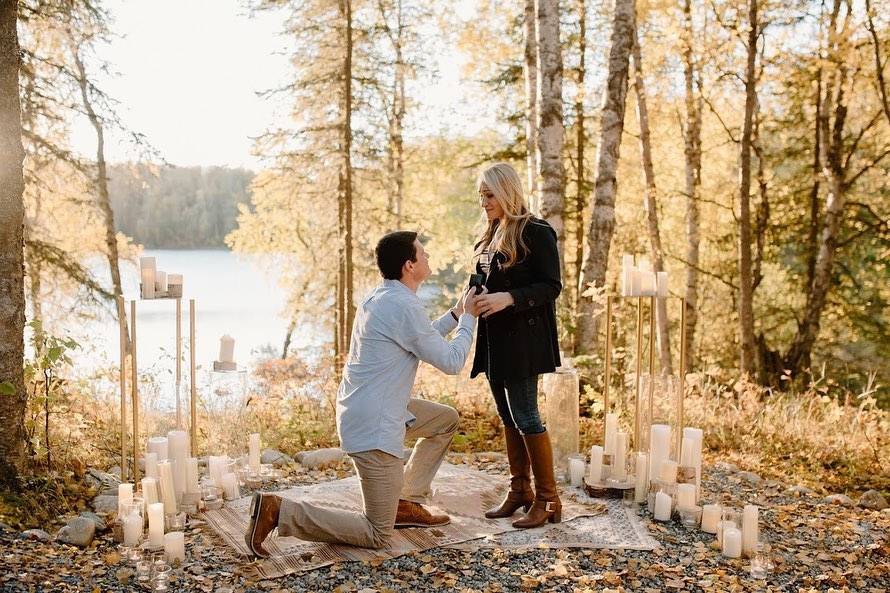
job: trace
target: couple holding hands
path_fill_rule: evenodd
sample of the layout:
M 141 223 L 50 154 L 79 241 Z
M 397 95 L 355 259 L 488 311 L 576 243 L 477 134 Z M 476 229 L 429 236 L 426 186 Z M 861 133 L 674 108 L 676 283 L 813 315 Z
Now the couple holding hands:
M 385 547 L 396 527 L 433 527 L 448 524 L 449 516 L 432 513 L 421 504 L 429 499 L 431 483 L 459 426 L 459 414 L 450 406 L 410 397 L 419 361 L 424 361 L 453 376 L 463 368 L 477 328 L 476 345 L 471 377 L 485 372 L 504 428 L 511 486 L 502 504 L 484 513 L 487 518 L 511 517 L 519 508 L 525 512 L 512 524 L 518 528 L 531 528 L 561 520 L 561 505 L 556 488 L 550 440 L 537 409 L 537 378 L 560 365 L 556 328 L 555 301 L 562 288 L 556 234 L 550 225 L 530 214 L 517 172 L 504 163 L 488 167 L 479 177 L 478 192 L 487 227 L 475 248 L 476 273 L 484 275 L 481 292 L 471 286 L 454 307 L 432 322 L 416 292 L 430 275 L 429 256 L 413 231 L 387 233 L 376 245 L 376 262 L 384 280 L 364 299 L 356 313 L 350 347 L 337 397 L 337 425 L 341 446 L 355 464 L 363 499 L 363 513 L 320 507 L 307 502 L 286 500 L 268 492 L 254 494 L 245 541 L 254 556 L 269 557 L 262 543 L 276 527 L 282 536 L 294 536 L 304 540 L 377 548 Z M 403 462 L 404 439 L 418 439 L 407 462 Z

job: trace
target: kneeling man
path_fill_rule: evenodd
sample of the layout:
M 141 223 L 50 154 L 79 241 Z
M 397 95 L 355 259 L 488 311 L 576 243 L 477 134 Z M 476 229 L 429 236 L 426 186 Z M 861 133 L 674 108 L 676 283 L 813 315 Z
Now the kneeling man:
M 410 397 L 419 361 L 425 361 L 448 374 L 455 375 L 462 369 L 471 346 L 476 319 L 476 294 L 470 289 L 454 307 L 432 323 L 416 293 L 421 283 L 430 276 L 429 257 L 414 232 L 399 231 L 385 235 L 376 246 L 377 265 L 384 279 L 365 299 L 356 313 L 349 354 L 337 396 L 337 428 L 343 450 L 350 456 L 358 473 L 364 505 L 362 513 L 323 508 L 304 502 L 293 502 L 265 492 L 254 494 L 246 543 L 255 556 L 269 557 L 262 543 L 277 526 L 281 536 L 294 536 L 304 540 L 348 544 L 372 549 L 386 546 L 395 526 L 431 527 L 449 523 L 448 515 L 435 515 L 419 504 L 430 495 L 430 485 L 460 423 L 457 412 L 449 406 Z M 404 438 L 419 438 L 406 466 L 403 461 Z M 444 337 L 457 328 L 451 342 Z

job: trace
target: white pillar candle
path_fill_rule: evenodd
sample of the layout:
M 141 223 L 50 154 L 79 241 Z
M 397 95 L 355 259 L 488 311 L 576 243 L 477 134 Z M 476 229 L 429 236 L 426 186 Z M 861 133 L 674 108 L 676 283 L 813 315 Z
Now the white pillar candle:
M 610 474 L 615 480 L 622 481 L 626 480 L 627 476 L 626 465 L 626 455 L 628 440 L 628 434 L 624 432 L 618 432 L 615 438 L 615 450 L 612 459 Z
M 631 296 L 637 297 L 642 296 L 642 280 L 644 272 L 640 271 L 638 268 L 633 270 L 632 279 L 632 292 Z
M 223 335 L 220 339 L 219 362 L 234 362 L 234 347 L 235 341 L 230 335 Z
M 167 533 L 164 536 L 164 550 L 167 563 L 173 564 L 177 561 L 181 563 L 185 561 L 185 554 L 184 533 L 180 531 Z
M 654 479 L 660 477 L 661 463 L 669 458 L 671 435 L 671 426 L 662 424 L 655 424 L 650 427 L 649 472 L 650 479 Z
M 655 495 L 654 519 L 660 521 L 669 521 L 671 514 L 671 509 L 672 501 L 670 495 L 660 491 Z
M 636 453 L 635 464 L 636 481 L 635 486 L 635 502 L 640 503 L 645 502 L 648 494 L 648 455 L 643 452 Z
M 145 504 L 148 505 L 159 502 L 159 497 L 157 485 L 157 478 L 151 477 L 146 477 L 141 480 L 142 490 L 142 494 Z
M 166 272 L 158 270 L 155 275 L 155 288 L 156 292 L 162 294 L 167 292 L 168 288 L 167 277 Z
M 722 511 L 720 505 L 714 504 L 706 504 L 703 508 L 701 527 L 702 532 L 717 534 L 717 527 L 722 515 Z
M 744 505 L 743 511 L 742 526 L 742 553 L 747 557 L 752 557 L 755 553 L 759 535 L 759 509 L 757 505 Z
M 124 545 L 132 547 L 138 545 L 139 541 L 142 536 L 143 520 L 142 516 L 140 514 L 133 512 L 124 517 L 123 522 Z
M 142 299 L 152 299 L 155 295 L 155 282 L 156 262 L 154 257 L 140 257 L 140 279 L 142 286 Z
M 144 454 L 145 466 L 145 474 L 147 477 L 158 478 L 158 473 L 157 469 L 158 457 L 157 452 L 153 451 L 149 451 Z
M 132 502 L 133 498 L 133 491 L 134 485 L 130 483 L 121 483 L 118 487 L 118 516 L 122 517 L 123 508 L 125 504 Z
M 741 556 L 742 548 L 742 535 L 741 531 L 734 527 L 725 526 L 723 534 L 722 549 L 723 555 L 729 558 L 738 558 Z
M 185 492 L 192 494 L 200 493 L 198 463 L 198 458 L 191 457 L 186 460 L 186 483 Z
M 569 469 L 570 483 L 572 487 L 581 487 L 586 467 L 585 461 L 582 459 L 573 457 L 569 459 Z
M 189 455 L 189 439 L 188 432 L 181 430 L 168 431 L 169 457 L 173 462 L 173 472 L 175 492 L 178 500 L 185 491 L 186 473 L 186 461 Z
M 229 472 L 222 475 L 221 483 L 225 496 L 226 500 L 235 500 L 239 498 L 240 494 L 237 476 L 233 473 Z
M 172 514 L 177 512 L 178 508 L 174 484 L 172 464 L 170 461 L 166 461 L 158 463 L 159 475 L 159 497 L 164 506 L 164 512 L 167 514 Z
M 695 506 L 696 499 L 695 498 L 695 484 L 679 484 L 677 494 L 677 505 L 678 509 L 690 509 Z
M 254 472 L 259 472 L 260 468 L 260 462 L 261 458 L 260 453 L 260 435 L 257 433 L 251 433 L 249 439 L 249 469 Z
M 722 548 L 723 543 L 723 539 L 724 533 L 730 529 L 734 529 L 737 527 L 734 521 L 728 520 L 721 520 L 717 522 L 716 534 L 716 538 L 718 542 Z
M 591 484 L 597 484 L 602 482 L 603 447 L 598 445 L 593 445 L 590 450 L 590 463 L 588 467 L 587 481 Z
M 174 274 L 172 273 L 167 275 L 167 281 L 168 289 L 172 285 L 183 285 L 183 278 L 182 274 Z
M 622 275 L 621 279 L 622 295 L 626 297 L 633 296 L 633 274 L 635 270 L 634 263 L 632 255 L 625 254 L 622 258 Z
M 662 298 L 670 296 L 669 295 L 668 274 L 665 270 L 661 272 L 657 272 L 657 295 Z
M 613 455 L 615 451 L 615 440 L 618 430 L 618 414 L 614 413 L 607 413 L 605 419 L 605 431 L 604 454 L 609 455 Z
M 228 458 L 224 456 L 208 456 L 208 476 L 214 481 L 215 485 L 220 486 L 222 485 L 222 477 L 226 470 Z
M 147 451 L 156 453 L 158 462 L 167 460 L 169 456 L 168 441 L 166 437 L 155 436 L 148 439 L 147 446 Z
M 657 292 L 656 282 L 656 273 L 652 271 L 644 271 L 642 274 L 642 296 L 656 296 Z
M 701 466 L 703 435 L 703 431 L 698 428 L 688 427 L 683 429 L 683 442 L 689 440 L 688 451 L 688 463 L 681 458 L 681 464 L 696 467 L 696 495 L 698 500 L 701 496 Z
M 149 545 L 153 547 L 159 547 L 163 545 L 164 539 L 164 506 L 162 502 L 153 503 L 148 506 L 149 534 Z
M 666 459 L 661 462 L 659 474 L 659 479 L 667 483 L 677 483 L 677 474 L 678 466 L 677 462 L 669 459 Z

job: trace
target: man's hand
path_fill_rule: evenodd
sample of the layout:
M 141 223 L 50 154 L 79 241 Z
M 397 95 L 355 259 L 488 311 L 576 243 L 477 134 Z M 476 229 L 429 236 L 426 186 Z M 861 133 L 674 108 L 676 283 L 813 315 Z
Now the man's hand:
M 498 292 L 490 294 L 485 293 L 479 295 L 475 302 L 475 304 L 478 314 L 485 318 L 493 314 L 503 310 L 514 304 L 514 300 L 512 296 L 509 292 Z
M 467 288 L 464 293 L 460 295 L 455 305 L 451 310 L 455 317 L 459 318 L 463 314 L 465 310 L 464 301 L 465 301 L 467 292 L 472 289 Z
M 466 312 L 475 317 L 478 317 L 480 313 L 479 308 L 479 303 L 482 298 L 488 294 L 488 289 L 484 287 L 483 288 L 481 293 L 477 295 L 475 291 L 475 287 L 470 287 L 464 296 L 463 304 Z

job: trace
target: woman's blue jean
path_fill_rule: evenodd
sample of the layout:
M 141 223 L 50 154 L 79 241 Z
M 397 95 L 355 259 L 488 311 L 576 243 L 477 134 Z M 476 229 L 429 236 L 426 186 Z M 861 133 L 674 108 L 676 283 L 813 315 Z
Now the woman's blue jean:
M 538 375 L 525 378 L 503 381 L 489 381 L 490 386 L 499 415 L 505 426 L 518 429 L 522 434 L 538 434 L 544 432 L 545 428 L 540 418 L 537 400 L 537 387 Z

